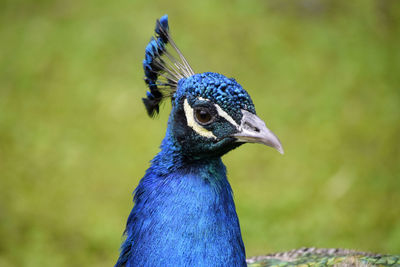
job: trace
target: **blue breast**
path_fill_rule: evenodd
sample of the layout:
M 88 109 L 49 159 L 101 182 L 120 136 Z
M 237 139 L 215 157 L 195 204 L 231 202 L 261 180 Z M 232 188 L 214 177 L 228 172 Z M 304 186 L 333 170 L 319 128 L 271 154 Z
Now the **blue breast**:
M 168 132 L 162 144 L 162 150 L 153 160 L 150 167 L 136 189 L 134 198 L 135 204 L 128 219 L 126 231 L 126 239 L 122 247 L 121 254 L 116 266 L 170 266 L 246 266 L 245 259 L 245 252 L 230 185 L 227 179 L 225 167 L 219 157 L 190 163 L 183 162 Z

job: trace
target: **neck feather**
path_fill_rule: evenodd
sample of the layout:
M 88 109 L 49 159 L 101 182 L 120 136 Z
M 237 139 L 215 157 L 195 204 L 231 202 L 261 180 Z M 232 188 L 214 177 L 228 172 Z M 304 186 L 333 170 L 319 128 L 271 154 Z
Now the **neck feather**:
M 134 200 L 135 204 L 128 219 L 126 231 L 126 239 L 121 248 L 121 254 L 116 266 L 168 266 L 245 266 L 245 252 L 230 185 L 226 176 L 226 170 L 220 158 L 205 159 L 196 161 L 188 161 L 181 157 L 178 147 L 173 146 L 171 138 L 168 134 L 163 141 L 160 152 L 153 160 L 151 165 L 135 190 Z

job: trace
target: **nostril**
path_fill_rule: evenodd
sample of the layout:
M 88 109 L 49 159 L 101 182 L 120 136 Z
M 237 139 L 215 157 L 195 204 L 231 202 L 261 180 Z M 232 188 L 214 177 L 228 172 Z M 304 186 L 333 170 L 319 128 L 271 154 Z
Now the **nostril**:
M 246 129 L 257 132 L 258 134 L 260 131 L 261 130 L 257 127 L 248 122 L 247 121 L 244 125 Z

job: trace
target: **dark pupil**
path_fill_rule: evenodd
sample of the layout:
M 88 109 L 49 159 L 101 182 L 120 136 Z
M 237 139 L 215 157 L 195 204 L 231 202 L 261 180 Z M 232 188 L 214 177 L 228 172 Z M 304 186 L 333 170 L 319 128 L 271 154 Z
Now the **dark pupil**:
M 201 123 L 206 123 L 210 121 L 211 119 L 211 115 L 208 111 L 204 110 L 197 110 L 196 112 L 196 116 L 197 120 Z

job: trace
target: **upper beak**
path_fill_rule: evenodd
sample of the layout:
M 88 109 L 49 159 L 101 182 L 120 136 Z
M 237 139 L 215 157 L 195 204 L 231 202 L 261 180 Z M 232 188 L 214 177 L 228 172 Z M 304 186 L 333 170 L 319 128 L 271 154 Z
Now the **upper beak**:
M 239 127 L 239 132 L 231 136 L 236 138 L 238 142 L 242 142 L 259 143 L 272 147 L 282 154 L 284 154 L 283 148 L 277 136 L 271 131 L 267 128 L 265 122 L 258 117 L 254 114 L 245 110 L 242 110 L 243 117 L 242 118 L 241 123 Z

